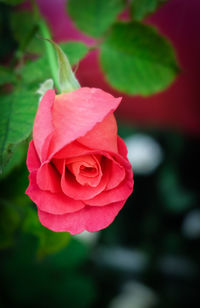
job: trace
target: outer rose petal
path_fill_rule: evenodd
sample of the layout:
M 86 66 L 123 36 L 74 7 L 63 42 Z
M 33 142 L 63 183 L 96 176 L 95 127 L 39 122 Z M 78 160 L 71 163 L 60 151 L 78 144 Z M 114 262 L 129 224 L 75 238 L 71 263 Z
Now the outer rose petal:
M 27 160 L 26 161 L 27 167 L 30 173 L 31 172 L 32 172 L 36 170 L 40 167 L 41 164 L 37 153 L 35 148 L 33 140 L 31 140 L 29 144 L 28 152 L 27 156 Z
M 92 232 L 98 231 L 105 228 L 112 223 L 115 217 L 124 205 L 125 201 L 114 203 L 108 205 L 104 207 L 86 207 L 79 211 L 70 214 L 60 215 L 54 215 L 46 213 L 42 211 L 38 210 L 39 219 L 42 225 L 56 232 L 70 232 L 71 234 L 75 234 L 80 233 L 85 230 Z
M 76 141 L 73 142 L 63 148 L 53 156 L 55 157 L 53 158 L 58 159 L 62 159 L 73 158 L 79 156 L 88 155 L 92 154 L 92 150 L 82 145 Z
M 60 192 L 62 191 L 60 185 L 61 177 L 59 173 L 56 169 L 57 168 L 53 167 L 50 163 L 46 163 L 42 165 L 37 172 L 37 183 L 40 189 L 45 191 L 49 191 L 53 193 Z
M 110 178 L 106 187 L 106 190 L 109 190 L 114 188 L 120 184 L 124 179 L 126 174 L 125 169 L 122 164 L 121 166 L 117 161 L 111 160 L 109 166 L 109 170 Z
M 74 200 L 66 196 L 62 193 L 53 193 L 46 191 L 41 191 L 36 182 L 36 172 L 34 172 L 29 175 L 29 182 L 30 180 L 29 186 L 26 191 L 26 193 L 34 203 L 36 203 L 37 207 L 41 210 L 52 214 L 57 214 L 59 215 L 73 212 L 78 211 L 83 208 L 85 206 L 82 201 L 80 201 Z
M 58 95 L 56 95 L 53 110 L 53 124 L 55 128 L 55 132 L 53 136 L 51 144 L 49 153 L 50 157 L 53 157 L 55 153 L 62 149 L 65 146 L 78 138 L 83 136 L 94 128 L 96 124 L 102 122 L 104 118 L 115 110 L 118 106 L 122 98 L 116 98 L 100 89 L 92 88 L 81 88 L 74 91 Z
M 49 141 L 50 141 L 48 137 L 50 136 L 53 131 L 52 114 L 52 108 L 54 103 L 55 95 L 55 91 L 53 90 L 48 90 L 44 95 L 39 105 L 37 113 L 35 119 L 33 129 L 33 138 L 36 149 L 38 154 L 40 158 L 40 160 L 44 160 L 45 159 L 45 155 L 47 151 Z
M 94 150 L 94 149 L 98 149 L 104 151 L 108 151 L 118 153 L 117 142 L 117 125 L 116 120 L 113 114 L 109 114 L 102 122 L 97 124 L 93 129 L 84 136 L 77 139 L 78 142 Z
M 119 154 L 126 158 L 127 160 L 127 155 L 128 153 L 126 145 L 122 138 L 118 136 L 118 150 Z M 130 165 L 129 161 L 128 162 Z
M 92 198 L 89 200 L 84 200 L 84 203 L 91 206 L 104 206 L 107 204 L 120 201 L 122 200 L 126 200 L 130 195 L 132 193 L 133 187 L 133 179 L 130 177 L 126 179 L 118 186 L 110 190 L 105 190 L 98 195 L 93 198 Z

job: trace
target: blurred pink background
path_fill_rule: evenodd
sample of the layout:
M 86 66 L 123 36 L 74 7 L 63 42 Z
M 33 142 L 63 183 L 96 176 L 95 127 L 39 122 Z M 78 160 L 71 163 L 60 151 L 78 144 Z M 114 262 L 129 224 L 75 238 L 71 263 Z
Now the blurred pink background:
M 87 56 L 80 64 L 78 69 L 77 76 L 82 86 L 98 87 L 110 92 L 116 96 L 123 95 L 124 99 L 117 113 L 120 118 L 137 125 L 149 127 L 160 127 L 173 129 L 191 134 L 200 135 L 200 129 L 199 120 L 200 106 L 199 97 L 200 79 L 199 75 L 200 69 L 200 41 L 199 37 L 200 23 L 200 0 L 171 0 L 160 8 L 156 13 L 146 20 L 147 23 L 154 25 L 171 41 L 175 48 L 181 68 L 181 72 L 174 83 L 166 90 L 160 93 L 147 98 L 129 96 L 122 94 L 111 88 L 105 81 L 98 62 L 98 54 L 95 50 Z M 55 41 L 80 40 L 92 45 L 93 40 L 80 32 L 74 25 L 67 15 L 65 7 L 66 0 L 38 0 L 41 12 L 48 21 L 52 31 Z

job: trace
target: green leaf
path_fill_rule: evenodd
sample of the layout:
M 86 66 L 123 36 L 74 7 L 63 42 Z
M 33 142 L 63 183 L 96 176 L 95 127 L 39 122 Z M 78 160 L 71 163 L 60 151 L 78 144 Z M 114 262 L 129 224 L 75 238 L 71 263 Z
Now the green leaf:
M 43 55 L 45 54 L 45 50 L 44 45 L 41 41 L 42 40 L 38 38 L 36 34 L 31 40 L 28 45 L 26 49 L 26 52 L 33 54 L 39 55 Z
M 135 22 L 129 23 L 118 23 L 113 27 L 112 31 L 100 48 L 100 61 L 102 68 L 109 83 L 116 89 L 129 94 L 147 96 L 163 90 L 169 86 L 174 80 L 178 70 L 178 68 L 173 50 L 169 42 L 165 38 L 158 34 L 154 28 Z
M 153 14 L 151 13 L 155 12 L 158 7 L 168 1 L 166 0 L 132 0 L 131 3 L 131 12 L 134 19 L 139 21 L 146 17 L 149 14 Z
M 19 46 L 21 50 L 25 49 L 31 40 L 36 31 L 36 21 L 32 12 L 28 11 L 14 11 L 11 15 L 10 19 L 12 32 L 14 37 L 19 44 Z
M 0 221 L 0 249 L 4 249 L 9 247 L 13 245 L 13 239 L 15 230 L 18 228 L 20 221 L 20 216 L 18 211 L 14 204 L 11 203 L 6 200 L 2 199 L 0 199 L 0 206 L 1 210 Z
M 76 268 L 81 266 L 88 258 L 90 254 L 90 251 L 87 246 L 80 241 L 75 237 L 71 237 L 69 244 L 61 251 L 57 252 L 56 254 L 50 255 L 46 258 L 46 262 L 50 265 L 50 267 L 63 270 L 67 269 L 72 270 Z
M 33 84 L 36 86 L 36 90 L 38 88 L 39 84 L 45 81 L 46 79 L 51 78 L 51 71 L 49 66 L 48 59 L 44 56 L 35 60 L 28 62 L 22 67 L 20 72 L 22 76 L 22 78 L 25 84 Z
M 70 41 L 59 44 L 59 45 L 62 49 L 65 54 L 66 54 L 68 58 L 70 63 L 72 66 L 76 64 L 82 59 L 85 57 L 89 50 L 87 45 L 80 41 Z
M 1 172 L 3 166 L 7 163 L 9 151 L 11 146 L 17 144 L 25 139 L 29 136 L 31 132 L 35 114 L 37 109 L 37 105 L 36 96 L 30 91 L 23 89 L 18 89 L 10 95 L 5 96 L 1 96 L 0 113 L 1 114 L 0 121 L 0 164 Z
M 2 174 L 0 174 L 0 180 L 1 180 L 7 176 L 13 169 L 21 164 L 25 156 L 25 149 L 26 149 L 23 143 L 21 143 L 14 147 L 13 152 L 11 158 L 7 164 L 6 165 L 4 169 Z
M 79 0 L 68 0 L 67 3 L 67 9 L 70 16 L 73 20 L 78 28 L 85 33 L 95 37 L 98 37 L 104 34 L 115 21 L 117 16 L 122 10 L 124 6 L 124 0 L 83 0 L 85 1 Z
M 0 67 L 0 85 L 2 85 L 6 83 L 12 83 L 16 81 L 16 75 L 13 73 L 14 72 L 5 67 L 1 66 Z
M 29 208 L 27 210 L 27 214 L 24 221 L 23 227 L 23 231 L 30 233 L 38 237 L 39 241 L 39 244 L 37 252 L 38 257 L 41 258 L 49 254 L 52 254 L 57 252 L 64 248 L 68 243 L 70 239 L 70 234 L 65 232 L 54 232 L 42 226 L 39 221 L 38 217 L 36 213 L 33 209 Z
M 67 245 L 70 240 L 70 234 L 65 232 L 58 232 L 60 233 L 54 232 L 41 226 L 42 229 L 40 233 L 40 238 L 39 247 L 37 253 L 38 257 L 41 258 L 49 254 L 57 253 L 56 252 L 61 250 Z
M 17 5 L 22 3 L 26 1 L 24 0 L 0 0 L 0 2 L 10 5 Z

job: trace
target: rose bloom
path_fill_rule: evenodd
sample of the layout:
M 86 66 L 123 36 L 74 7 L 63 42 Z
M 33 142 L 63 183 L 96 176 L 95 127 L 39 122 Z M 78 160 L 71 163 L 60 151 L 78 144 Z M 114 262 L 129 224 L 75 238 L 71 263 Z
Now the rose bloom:
M 100 230 L 111 224 L 115 217 L 122 208 L 133 189 L 133 179 L 132 168 L 127 158 L 127 151 L 125 143 L 117 134 L 117 125 L 113 113 L 120 103 L 121 98 L 116 98 L 100 89 L 83 87 L 72 92 L 55 95 L 54 90 L 48 90 L 43 97 L 38 109 L 33 128 L 33 139 L 29 145 L 27 160 L 27 166 L 30 173 L 29 178 L 30 183 L 26 193 L 37 206 L 39 219 L 42 225 L 56 232 L 69 232 L 73 234 L 79 233 L 85 230 L 92 232 Z

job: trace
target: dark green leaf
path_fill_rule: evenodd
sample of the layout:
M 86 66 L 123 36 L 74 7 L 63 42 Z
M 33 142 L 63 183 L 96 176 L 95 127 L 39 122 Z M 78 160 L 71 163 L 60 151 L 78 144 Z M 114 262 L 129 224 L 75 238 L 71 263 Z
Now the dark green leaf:
M 147 16 L 149 14 L 151 14 L 156 11 L 157 8 L 164 3 L 168 1 L 166 0 L 132 0 L 131 3 L 131 11 L 132 15 L 135 20 L 141 20 Z
M 75 268 L 79 267 L 86 261 L 89 256 L 89 251 L 88 247 L 76 238 L 72 237 L 69 243 L 63 250 L 52 255 L 50 255 L 46 258 L 47 264 L 48 264 L 53 268 L 64 270 L 67 269 L 73 270 Z
M 33 54 L 41 55 L 45 54 L 45 50 L 43 42 L 36 36 L 38 35 L 35 35 L 31 40 L 28 45 L 26 49 L 26 52 Z
M 41 258 L 49 254 L 52 254 L 57 252 L 58 251 L 63 249 L 68 243 L 70 239 L 70 234 L 65 232 L 61 232 L 57 233 L 47 229 L 41 226 L 40 239 L 39 247 L 37 253 L 38 257 Z
M 16 75 L 14 74 L 15 73 L 5 67 L 1 66 L 0 67 L 0 85 L 2 85 L 6 83 L 11 83 L 16 81 Z
M 17 306 L 24 307 L 55 307 L 84 308 L 93 307 L 93 302 L 97 293 L 95 281 L 91 277 L 90 272 L 86 271 L 82 268 L 77 272 L 74 268 L 66 267 L 59 267 L 59 260 L 57 264 L 52 264 L 48 262 L 49 258 L 54 257 L 54 255 L 48 256 L 43 260 L 38 261 L 34 260 L 35 256 L 36 242 L 33 237 L 23 234 L 19 239 L 17 247 L 15 247 L 3 258 L 1 258 L 1 280 L 7 282 L 6 287 L 8 284 L 8 289 L 4 287 L 4 290 L 9 291 L 9 302 L 11 307 Z M 68 257 L 73 257 L 64 249 L 56 254 L 63 254 L 63 261 L 67 266 Z
M 22 3 L 26 1 L 24 0 L 0 0 L 0 2 L 10 5 L 17 5 Z
M 37 252 L 38 257 L 41 258 L 49 254 L 55 253 L 56 252 L 64 248 L 68 243 L 70 239 L 70 234 L 65 232 L 54 232 L 42 226 L 39 221 L 37 214 L 33 209 L 29 208 L 28 207 L 27 211 L 23 226 L 23 231 L 30 233 L 37 236 L 39 239 L 39 244 Z
M 10 95 L 5 96 L 1 96 L 0 113 L 1 114 L 0 121 L 0 165 L 1 169 L 6 164 L 11 146 L 16 144 L 24 140 L 30 135 L 32 128 L 34 117 L 38 106 L 37 101 L 37 96 L 30 91 L 22 89 L 18 89 Z
M 21 70 L 22 80 L 23 78 L 24 83 L 29 84 L 29 85 L 34 83 L 36 86 L 36 88 L 39 87 L 39 84 L 49 78 L 51 78 L 51 71 L 49 66 L 48 59 L 44 56 L 25 64 Z
M 0 199 L 0 249 L 4 249 L 11 246 L 13 243 L 13 234 L 19 225 L 20 221 L 20 216 L 18 211 L 14 204 L 11 203 L 6 200 Z
M 29 43 L 30 41 L 31 43 L 32 38 L 35 33 L 36 29 L 36 21 L 32 12 L 28 11 L 14 11 L 10 17 L 11 27 L 14 37 L 19 44 L 20 49 L 25 49 Z
M 11 158 L 5 167 L 2 174 L 0 174 L 0 180 L 6 177 L 13 169 L 21 164 L 23 159 L 25 156 L 25 150 L 26 148 L 23 143 L 21 143 L 14 147 L 13 152 Z
M 72 273 L 67 272 L 68 278 L 69 279 L 63 279 L 59 284 L 52 286 L 51 285 L 52 292 L 50 293 L 53 293 L 55 289 L 56 291 L 57 297 L 58 297 L 56 306 L 61 307 L 63 307 L 63 298 L 65 299 L 66 307 L 75 308 L 82 308 L 95 307 L 95 305 L 91 305 L 94 301 L 97 294 L 97 290 L 96 288 L 95 281 L 89 277 L 91 276 L 89 275 L 84 275 L 76 272 Z
M 129 23 L 119 23 L 115 25 L 110 34 L 101 46 L 100 61 L 107 80 L 116 89 L 132 95 L 141 95 L 146 96 L 163 90 L 168 87 L 175 78 L 178 71 L 178 68 L 173 50 L 169 42 L 165 38 L 158 34 L 154 28 L 135 22 Z
M 106 30 L 113 24 L 116 19 L 117 15 L 123 10 L 124 1 L 120 0 L 83 0 L 85 1 L 79 0 L 69 0 L 67 3 L 67 9 L 69 14 L 74 21 L 77 27 L 82 31 L 92 36 L 97 37 L 103 35 Z

